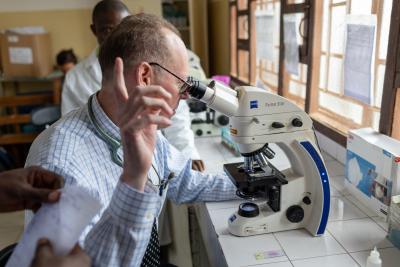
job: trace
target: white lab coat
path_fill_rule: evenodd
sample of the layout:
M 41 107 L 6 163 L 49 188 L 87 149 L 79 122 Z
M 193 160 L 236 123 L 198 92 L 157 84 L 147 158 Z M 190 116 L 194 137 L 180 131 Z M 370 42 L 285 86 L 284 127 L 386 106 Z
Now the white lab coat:
M 67 73 L 64 81 L 62 93 L 61 108 L 62 115 L 63 115 L 86 104 L 89 97 L 100 89 L 102 77 L 101 70 L 97 55 L 97 47 L 87 58 L 83 60 Z M 194 143 L 194 135 L 191 129 L 191 122 L 189 112 L 189 108 L 186 101 L 181 101 L 176 111 L 176 113 L 172 118 L 172 125 L 162 131 L 165 136 L 170 143 L 179 150 L 186 154 L 193 159 L 200 159 L 200 157 Z
M 101 89 L 101 82 L 102 78 L 101 69 L 98 60 L 97 53 L 98 49 L 96 47 L 89 56 L 83 60 L 67 73 L 63 84 L 62 95 L 61 108 L 62 116 L 73 110 L 81 107 L 85 105 L 91 95 Z

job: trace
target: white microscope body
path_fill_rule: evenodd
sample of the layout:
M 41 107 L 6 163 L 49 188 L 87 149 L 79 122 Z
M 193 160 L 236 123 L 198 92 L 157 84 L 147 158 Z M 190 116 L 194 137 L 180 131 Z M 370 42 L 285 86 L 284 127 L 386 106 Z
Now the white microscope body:
M 306 228 L 314 237 L 324 234 L 328 219 L 330 206 L 330 196 L 329 177 L 320 152 L 317 146 L 311 118 L 296 105 L 284 98 L 255 87 L 245 86 L 238 87 L 234 90 L 217 83 L 213 83 L 208 86 L 195 85 L 189 90 L 189 94 L 205 103 L 210 107 L 230 117 L 230 131 L 233 139 L 238 145 L 240 151 L 244 158 L 244 162 L 224 165 L 225 172 L 238 188 L 238 195 L 244 198 L 266 199 L 265 203 L 258 205 L 250 202 L 241 204 L 239 210 L 228 219 L 229 230 L 233 235 L 246 236 L 302 228 Z M 284 151 L 290 162 L 290 168 L 283 170 L 276 169 L 268 160 L 274 157 L 274 152 L 268 147 L 268 143 L 275 143 Z

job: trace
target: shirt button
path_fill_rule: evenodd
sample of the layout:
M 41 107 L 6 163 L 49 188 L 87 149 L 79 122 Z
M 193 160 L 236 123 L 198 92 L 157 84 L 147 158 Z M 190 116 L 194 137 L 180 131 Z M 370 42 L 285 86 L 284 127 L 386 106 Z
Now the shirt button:
M 153 215 L 149 212 L 146 213 L 146 217 L 148 220 L 152 220 L 153 219 Z

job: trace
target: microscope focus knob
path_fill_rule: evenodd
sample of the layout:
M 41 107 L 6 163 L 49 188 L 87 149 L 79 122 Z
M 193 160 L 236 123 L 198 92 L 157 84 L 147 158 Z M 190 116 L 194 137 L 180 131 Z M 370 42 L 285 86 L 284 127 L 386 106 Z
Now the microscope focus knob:
M 220 115 L 217 119 L 218 124 L 222 126 L 225 126 L 229 124 L 229 117 L 228 117 L 224 115 Z
M 290 207 L 289 207 L 286 212 L 286 216 L 289 221 L 293 223 L 298 223 L 302 221 L 304 217 L 304 211 L 302 207 L 298 205 L 294 205 Z
M 271 126 L 274 128 L 278 129 L 281 128 L 285 127 L 285 125 L 283 123 L 279 122 L 273 122 Z
M 294 118 L 292 121 L 292 125 L 295 127 L 302 127 L 303 125 L 303 121 L 302 123 L 301 119 L 297 118 Z
M 303 201 L 303 203 L 307 204 L 305 205 L 310 205 L 311 203 L 311 199 L 307 196 L 305 196 L 302 201 Z

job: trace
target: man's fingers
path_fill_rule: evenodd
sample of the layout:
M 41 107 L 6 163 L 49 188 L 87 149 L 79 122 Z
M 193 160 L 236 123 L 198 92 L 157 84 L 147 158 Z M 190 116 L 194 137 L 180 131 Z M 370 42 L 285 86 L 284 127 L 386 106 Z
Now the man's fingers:
M 56 191 L 47 189 L 40 189 L 29 187 L 25 188 L 24 188 L 22 193 L 22 197 L 25 201 L 30 207 L 35 203 L 52 203 L 57 202 L 60 196 Z
M 138 86 L 135 93 L 129 96 L 128 102 L 126 102 L 124 111 L 122 112 L 118 122 L 121 128 L 123 128 L 123 125 L 129 123 L 133 119 L 135 119 L 142 113 L 146 110 L 150 111 L 155 110 L 161 110 L 161 113 L 168 116 L 173 116 L 174 112 L 172 108 L 169 104 L 169 102 L 172 96 L 170 93 L 163 88 L 159 86 Z
M 50 203 L 54 203 L 58 201 L 60 199 L 61 193 L 60 191 L 55 191 L 51 192 L 48 196 L 48 202 Z
M 84 253 L 84 252 L 80 246 L 78 245 L 80 244 L 76 244 L 72 250 L 71 251 L 69 255 L 75 255 Z
M 159 127 L 164 128 L 170 126 L 172 122 L 169 118 L 163 116 L 152 114 L 144 114 L 139 117 L 140 118 L 134 119 L 133 119 L 123 127 L 125 128 L 123 129 L 128 130 L 128 129 L 132 132 L 134 132 L 143 129 L 151 124 L 157 125 Z
M 59 189 L 64 186 L 64 181 L 63 177 L 53 172 L 49 171 L 37 166 L 33 166 L 28 168 L 29 174 L 32 180 L 32 184 L 35 188 L 36 187 L 51 189 Z
M 171 123 L 172 123 L 170 119 L 164 116 L 149 114 L 146 117 L 145 115 L 145 120 L 147 120 L 147 125 L 150 124 L 154 124 L 158 126 L 159 127 L 164 128 L 171 125 Z
M 40 239 L 37 244 L 36 252 L 35 255 L 35 259 L 38 260 L 44 260 L 49 258 L 53 256 L 53 251 L 52 246 L 49 240 L 45 239 Z
M 198 171 L 203 172 L 205 170 L 204 166 L 204 162 L 201 160 L 192 160 L 192 169 Z
M 82 266 L 82 267 L 87 266 L 91 266 L 91 261 L 90 257 L 86 254 L 78 244 L 76 244 L 74 248 L 72 250 L 67 257 L 70 260 L 71 264 L 67 266 Z M 76 263 L 73 265 L 72 265 L 72 263 Z
M 147 97 L 143 96 L 145 97 L 142 97 L 141 103 L 146 109 L 150 109 L 155 110 L 161 109 L 164 113 L 170 115 L 168 116 L 172 116 L 173 114 L 173 110 L 165 100 L 161 99 Z
M 116 92 L 116 94 L 120 101 L 125 102 L 126 102 L 128 98 L 128 94 L 127 89 L 125 83 L 123 71 L 124 70 L 122 58 L 118 57 L 115 59 L 114 72 L 114 85 Z
M 172 122 L 171 121 L 169 118 L 163 116 L 152 114 L 144 114 L 146 115 L 142 115 L 141 119 L 139 121 L 141 128 L 144 128 L 151 124 L 157 125 L 160 129 L 160 127 L 163 128 L 170 126 Z
M 167 90 L 160 86 L 155 85 L 152 85 L 148 86 L 144 86 L 146 87 L 140 86 L 137 87 L 137 93 L 135 93 L 139 96 L 147 96 L 163 98 L 167 100 L 170 100 L 172 97 L 171 92 L 170 94 Z
M 128 106 L 127 110 L 123 113 L 130 119 L 140 114 L 145 110 L 161 110 L 163 113 L 169 115 L 167 116 L 172 116 L 174 112 L 170 105 L 168 104 L 166 100 L 159 98 L 150 97 L 146 96 L 142 96 L 138 98 L 133 102 L 128 104 Z
M 198 160 L 198 162 L 200 166 L 200 170 L 202 173 L 205 169 L 205 166 L 203 161 L 202 160 Z
M 119 123 L 122 128 L 126 128 L 127 125 L 131 124 L 136 125 L 138 129 L 144 127 L 139 125 L 139 121 L 145 118 L 147 114 L 156 115 L 163 117 L 168 118 L 172 116 L 174 112 L 167 102 L 163 99 L 147 97 L 143 96 L 141 99 L 134 104 L 130 105 L 128 109 L 121 117 Z M 166 123 L 169 124 L 169 122 Z

